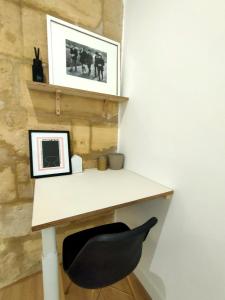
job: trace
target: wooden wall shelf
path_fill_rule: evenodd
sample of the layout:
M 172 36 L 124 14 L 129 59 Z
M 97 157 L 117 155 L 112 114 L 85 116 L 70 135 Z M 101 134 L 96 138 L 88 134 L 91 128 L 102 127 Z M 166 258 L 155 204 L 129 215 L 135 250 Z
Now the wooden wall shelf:
M 118 103 L 122 103 L 123 102 L 128 101 L 129 97 L 118 96 L 100 93 L 88 91 L 77 89 L 60 86 L 52 85 L 53 84 L 40 83 L 31 81 L 27 81 L 27 85 L 30 90 L 41 91 L 43 92 L 54 93 L 56 98 L 56 114 L 60 116 L 60 107 L 61 95 L 68 95 L 76 97 L 81 97 L 95 100 L 110 101 Z

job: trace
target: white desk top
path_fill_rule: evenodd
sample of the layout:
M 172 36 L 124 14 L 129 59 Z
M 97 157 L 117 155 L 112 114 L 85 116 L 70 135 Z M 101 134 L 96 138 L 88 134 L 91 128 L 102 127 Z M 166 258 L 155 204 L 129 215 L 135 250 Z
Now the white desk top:
M 36 179 L 35 184 L 33 212 L 32 225 L 32 231 L 38 230 L 76 219 L 91 213 L 103 211 L 107 209 L 117 208 L 130 205 L 137 201 L 153 199 L 167 196 L 173 193 L 171 189 L 130 171 L 124 169 L 120 170 L 115 170 L 99 171 L 95 169 L 90 169 L 78 174 L 64 176 Z

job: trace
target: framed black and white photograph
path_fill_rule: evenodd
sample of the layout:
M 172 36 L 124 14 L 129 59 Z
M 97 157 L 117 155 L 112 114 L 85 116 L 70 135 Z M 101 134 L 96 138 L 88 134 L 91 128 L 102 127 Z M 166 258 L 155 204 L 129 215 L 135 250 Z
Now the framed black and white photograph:
M 86 90 L 91 91 L 115 95 L 120 95 L 120 44 L 112 40 L 99 35 L 77 26 L 71 24 L 51 16 L 47 16 L 48 48 L 49 72 L 49 83 L 51 84 Z
M 29 140 L 30 162 L 30 169 L 32 178 L 37 178 L 62 175 L 67 175 L 72 173 L 71 167 L 70 152 L 70 148 L 69 131 L 59 131 L 29 130 Z

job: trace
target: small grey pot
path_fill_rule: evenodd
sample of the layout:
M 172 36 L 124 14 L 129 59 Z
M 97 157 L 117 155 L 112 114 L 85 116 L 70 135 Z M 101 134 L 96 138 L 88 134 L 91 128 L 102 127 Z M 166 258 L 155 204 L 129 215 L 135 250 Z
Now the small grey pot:
M 109 161 L 109 168 L 114 170 L 118 170 L 123 168 L 124 164 L 124 154 L 120 153 L 112 153 L 108 155 Z

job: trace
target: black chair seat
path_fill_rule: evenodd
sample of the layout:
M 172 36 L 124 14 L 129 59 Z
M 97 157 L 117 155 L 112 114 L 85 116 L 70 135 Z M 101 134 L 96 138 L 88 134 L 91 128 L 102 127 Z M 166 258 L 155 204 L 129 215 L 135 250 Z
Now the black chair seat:
M 149 231 L 157 222 L 157 218 L 151 218 L 148 222 L 132 230 L 124 223 L 114 223 L 100 226 L 85 230 L 71 235 L 65 238 L 63 244 L 63 268 L 72 281 L 82 287 L 91 289 L 104 287 L 112 284 L 122 279 L 132 272 L 137 265 L 140 259 L 142 251 L 142 245 Z

